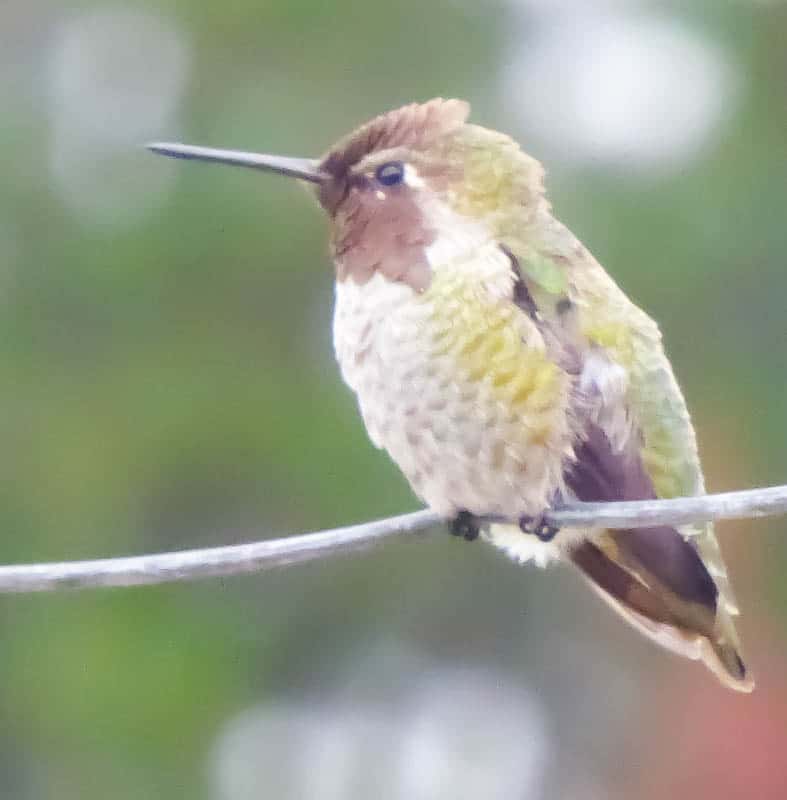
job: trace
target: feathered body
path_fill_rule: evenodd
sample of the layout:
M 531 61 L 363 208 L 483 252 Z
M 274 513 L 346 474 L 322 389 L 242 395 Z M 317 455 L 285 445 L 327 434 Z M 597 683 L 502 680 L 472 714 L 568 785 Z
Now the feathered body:
M 372 442 L 388 451 L 424 503 L 449 518 L 464 510 L 479 515 L 536 516 L 557 501 L 637 499 L 697 494 L 704 491 L 694 432 L 655 323 L 629 300 L 577 239 L 553 217 L 543 189 L 543 169 L 507 136 L 465 123 L 469 108 L 464 102 L 436 100 L 383 114 L 336 144 L 320 163 L 319 199 L 331 218 L 337 276 L 334 327 L 335 349 L 344 378 L 355 393 Z M 512 525 L 491 525 L 484 536 L 518 560 L 573 562 L 600 594 L 637 627 L 668 648 L 703 661 L 730 687 L 747 691 L 753 686 L 741 659 L 732 617 L 737 611 L 711 524 L 630 531 L 562 531 L 548 544 Z M 391 186 L 384 171 L 399 168 L 400 180 Z

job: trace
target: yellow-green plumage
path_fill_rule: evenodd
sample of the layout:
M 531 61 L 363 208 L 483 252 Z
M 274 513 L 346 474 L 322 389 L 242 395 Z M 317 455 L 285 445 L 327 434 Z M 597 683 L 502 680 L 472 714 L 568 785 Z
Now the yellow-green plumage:
M 459 380 L 488 383 L 498 401 L 522 422 L 523 436 L 544 438 L 543 429 L 550 426 L 552 418 L 561 414 L 560 399 L 566 388 L 566 377 L 543 349 L 532 346 L 524 349 L 522 342 L 529 326 L 517 307 L 509 303 L 497 302 L 485 292 L 479 291 L 476 281 L 458 269 L 445 269 L 437 272 L 430 286 L 417 301 L 430 304 L 436 332 L 436 347 L 432 353 L 435 358 L 447 357 L 454 361 Z M 534 339 L 533 331 L 528 338 Z

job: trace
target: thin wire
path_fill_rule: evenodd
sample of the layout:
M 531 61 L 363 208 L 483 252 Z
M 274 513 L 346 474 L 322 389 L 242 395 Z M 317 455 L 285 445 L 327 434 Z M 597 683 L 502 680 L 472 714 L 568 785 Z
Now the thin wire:
M 224 577 L 258 572 L 277 567 L 283 567 L 376 546 L 387 539 L 409 537 L 442 527 L 444 521 L 434 512 L 424 510 L 389 518 L 335 529 L 237 545 L 166 553 L 83 561 L 0 566 L 0 593 L 20 593 L 75 588 L 120 587 L 188 581 L 210 577 Z M 787 513 L 787 487 L 781 486 L 695 497 L 615 503 L 576 503 L 545 514 L 544 523 L 559 528 L 629 528 L 681 524 L 711 520 L 761 517 Z

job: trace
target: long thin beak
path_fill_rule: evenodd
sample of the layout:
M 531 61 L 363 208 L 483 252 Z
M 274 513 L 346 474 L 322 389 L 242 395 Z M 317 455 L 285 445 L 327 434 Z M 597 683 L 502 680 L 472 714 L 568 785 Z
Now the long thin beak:
M 272 172 L 319 184 L 326 180 L 326 176 L 318 170 L 318 161 L 312 159 L 288 157 L 189 145 L 178 143 L 157 143 L 148 143 L 147 148 L 155 153 L 175 158 L 206 161 L 258 169 Z

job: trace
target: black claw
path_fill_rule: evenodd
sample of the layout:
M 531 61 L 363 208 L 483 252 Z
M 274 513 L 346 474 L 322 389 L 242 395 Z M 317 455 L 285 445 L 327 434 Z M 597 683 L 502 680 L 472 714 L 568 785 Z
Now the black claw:
M 526 515 L 520 518 L 519 523 L 520 529 L 525 533 L 535 535 L 541 542 L 548 542 L 552 541 L 559 531 L 558 527 L 546 523 L 543 515 L 532 516 Z
M 459 536 L 468 541 L 472 541 L 478 538 L 480 531 L 480 526 L 476 517 L 468 511 L 460 511 L 450 524 L 450 531 L 452 535 Z

